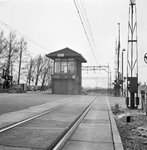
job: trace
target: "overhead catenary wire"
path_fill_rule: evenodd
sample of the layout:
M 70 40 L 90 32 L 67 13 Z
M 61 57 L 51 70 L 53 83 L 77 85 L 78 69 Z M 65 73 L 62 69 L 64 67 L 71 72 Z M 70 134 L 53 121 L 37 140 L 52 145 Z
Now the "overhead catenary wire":
M 18 32 L 17 33 L 25 38 L 36 45 L 37 45 L 43 49 L 47 50 L 45 51 L 49 51 L 49 50 L 40 44 L 30 38 L 22 33 L 15 29 L 9 25 L 1 21 L 0 20 L 0 24 L 4 26 L 10 30 L 13 30 L 14 32 Z M 35 54 L 31 52 L 29 52 L 35 55 L 37 54 Z
M 90 48 L 92 52 L 94 58 L 97 66 L 99 66 L 98 63 L 100 64 L 100 63 L 99 59 L 95 59 L 97 58 L 94 52 L 94 50 L 96 50 L 97 48 L 98 50 L 97 45 L 94 38 L 91 27 L 90 26 L 89 20 L 86 12 L 86 8 L 83 0 L 83 5 L 81 1 L 82 0 L 80 0 L 81 6 L 78 2 L 77 0 L 77 4 L 76 6 L 76 1 L 74 0 L 75 5 L 77 9 L 78 15 L 79 13 L 80 20 L 82 24 L 84 31 L 86 35 L 86 37 L 90 46 Z M 101 77 L 102 76 L 103 76 L 101 72 L 100 70 Z M 100 53 L 99 51 L 99 56 L 101 56 Z M 93 46 L 94 48 L 94 49 L 93 51 Z
M 80 0 L 83 11 L 84 10 L 83 13 L 82 12 L 82 10 L 78 10 L 80 9 L 80 5 L 78 3 L 78 7 L 76 1 L 77 0 L 74 0 L 74 2 L 76 6 L 78 13 L 84 29 L 88 42 L 92 51 L 93 56 L 97 65 L 98 65 L 99 59 L 96 59 L 96 56 L 93 49 L 92 44 L 93 42 L 94 48 L 96 44 L 94 41 L 96 40 L 94 40 L 94 36 L 93 36 L 89 21 L 86 13 L 86 10 L 85 5 L 84 7 L 82 3 Z M 15 29 L 9 25 L 5 23 L 2 21 L 0 21 L 0 24 L 11 30 L 15 31 L 16 32 L 20 35 L 22 36 L 29 41 L 35 44 L 36 45 L 37 45 L 48 52 L 49 50 L 37 42 L 33 40 L 19 31 Z M 84 24 L 84 23 L 85 22 L 86 26 L 87 25 L 88 32 L 87 33 L 86 28 Z M 89 32 L 91 39 L 91 41 L 88 35 L 88 33 Z M 82 19 L 83 17 L 85 21 L 84 22 L 83 21 Z M 30 52 L 31 53 L 34 55 L 35 55 L 34 53 Z M 81 14 L 79 13 L 81 12 Z M 80 15 L 82 14 L 82 16 Z M 85 15 L 85 19 L 84 17 Z M 92 43 L 91 42 L 92 39 Z M 100 53 L 99 54 L 100 56 Z
M 101 59 L 102 59 L 101 55 L 96 42 L 94 41 L 96 41 L 92 32 L 92 31 L 89 21 L 87 14 L 86 6 L 85 5 L 84 0 L 83 0 L 83 4 L 81 0 L 80 0 L 83 10 L 83 11 L 85 15 L 86 20 L 88 25 L 88 29 L 89 29 L 92 41 L 95 49 L 97 49 L 99 51 L 99 55 Z M 98 58 L 98 60 L 99 60 L 99 59 Z M 103 63 L 103 60 L 102 61 Z
M 83 21 L 82 16 L 79 10 L 78 6 L 76 2 L 76 0 L 74 0 L 74 3 L 79 16 L 81 23 L 85 33 L 87 39 L 91 50 L 96 63 L 98 66 L 98 63 L 95 55 L 93 50 L 92 45 L 89 38 L 86 28 Z

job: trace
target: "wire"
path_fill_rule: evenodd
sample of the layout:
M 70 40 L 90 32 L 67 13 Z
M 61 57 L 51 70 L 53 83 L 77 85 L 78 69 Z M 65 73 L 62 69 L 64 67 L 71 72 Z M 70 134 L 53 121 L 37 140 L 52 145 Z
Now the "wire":
M 86 9 L 84 1 L 83 0 L 83 4 L 81 0 L 80 0 L 82 7 L 84 11 L 85 17 L 87 21 L 89 31 L 90 31 L 91 38 L 94 46 L 99 52 L 100 59 L 101 58 L 102 58 L 99 50 L 97 45 L 95 41 L 94 34 L 93 36 L 92 30 L 90 26 L 89 19 L 88 18 Z
M 88 40 L 92 43 L 90 44 L 93 45 L 95 51 L 96 49 L 99 50 L 95 41 L 94 35 L 93 35 L 91 27 L 89 21 L 87 14 L 86 9 L 84 2 L 83 0 L 83 2 L 80 0 L 80 5 L 78 1 L 76 2 L 77 4 L 78 9 L 79 7 L 78 11 L 79 9 L 79 13 L 81 13 L 81 17 L 83 20 L 83 24 L 85 25 L 85 29 L 87 29 L 86 33 L 88 30 L 88 34 L 86 34 L 90 36 L 88 37 L 92 40 Z M 99 52 L 99 58 L 100 58 L 102 58 L 100 54 L 100 50 Z M 100 59 L 97 59 L 99 63 L 100 65 Z M 101 59 L 102 61 L 103 63 L 103 60 Z M 94 54 L 94 51 L 93 52 Z
M 12 30 L 16 32 L 20 35 L 24 37 L 28 40 L 36 45 L 37 45 L 43 49 L 47 50 L 48 52 L 49 50 L 40 44 L 36 42 L 30 38 L 23 34 L 17 30 L 11 27 L 5 23 L 1 21 L 0 20 L 0 24 L 11 30 Z M 32 52 L 32 54 L 33 54 L 33 53 Z
M 81 1 L 81 0 L 80 1 L 80 2 L 82 6 L 83 11 L 85 16 L 88 28 L 88 29 L 90 33 L 91 38 L 94 45 L 95 45 L 94 38 L 93 34 L 92 33 L 91 27 L 90 26 L 89 19 L 88 19 L 85 5 L 85 3 L 83 7 L 83 5 Z M 83 2 L 84 4 L 84 1 Z
M 88 34 L 86 30 L 86 28 L 82 19 L 82 17 L 79 10 L 78 6 L 75 0 L 74 1 L 74 3 L 78 13 L 81 23 L 85 33 L 87 39 L 91 50 L 96 63 L 98 66 L 97 60 L 92 47 Z

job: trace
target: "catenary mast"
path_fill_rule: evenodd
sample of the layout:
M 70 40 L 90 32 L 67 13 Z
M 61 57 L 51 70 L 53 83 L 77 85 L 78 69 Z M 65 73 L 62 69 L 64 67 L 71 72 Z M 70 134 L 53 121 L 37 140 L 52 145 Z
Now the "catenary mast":
M 126 103 L 127 107 L 133 108 L 137 108 L 139 104 L 138 89 L 138 47 L 137 30 L 137 18 L 136 5 L 136 1 L 134 0 L 130 0 L 129 9 L 128 29 L 128 38 L 127 55 L 127 92 Z

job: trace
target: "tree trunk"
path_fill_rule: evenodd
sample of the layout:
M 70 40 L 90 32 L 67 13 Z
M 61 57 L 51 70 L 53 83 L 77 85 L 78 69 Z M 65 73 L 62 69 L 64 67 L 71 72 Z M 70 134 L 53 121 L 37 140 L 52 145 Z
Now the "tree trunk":
M 18 75 L 18 79 L 17 84 L 19 84 L 20 80 L 20 74 L 21 68 L 22 56 L 22 47 L 21 45 L 20 54 L 19 67 Z
M 47 73 L 47 69 L 45 69 L 44 75 L 42 81 L 41 90 L 44 90 L 44 86 L 45 80 Z
M 39 75 L 36 75 L 36 79 L 35 83 L 36 87 L 38 85 L 38 81 Z

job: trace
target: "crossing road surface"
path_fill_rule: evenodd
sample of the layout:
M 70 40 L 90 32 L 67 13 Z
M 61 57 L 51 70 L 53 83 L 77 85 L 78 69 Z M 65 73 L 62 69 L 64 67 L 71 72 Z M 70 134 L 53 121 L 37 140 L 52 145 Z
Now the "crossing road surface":
M 54 95 L 46 93 L 36 92 L 30 92 L 26 93 L 21 93 L 17 94 L 13 93 L 14 94 L 6 93 L 0 93 L 0 115 L 6 113 L 10 112 L 17 111 L 29 108 L 35 106 L 50 102 L 69 97 L 74 97 L 71 95 Z
M 15 104 L 15 100 L 21 103 L 20 100 L 22 98 L 24 102 L 27 99 L 28 104 L 31 100 L 36 102 L 31 102 L 31 107 L 29 107 L 29 104 L 25 105 L 24 109 L 17 111 L 6 113 L 0 116 L 0 150 L 39 150 L 54 149 L 73 150 L 77 149 L 82 150 L 123 150 L 122 144 L 120 138 L 113 115 L 110 108 L 107 95 L 104 92 L 101 96 L 99 92 L 98 94 L 93 94 L 85 96 L 80 95 L 76 96 L 56 95 L 50 95 L 38 93 L 39 94 L 25 94 L 20 96 L 16 95 L 9 96 L 3 95 L 3 98 L 1 96 L 1 102 L 4 97 L 8 101 L 9 97 Z M 37 116 L 27 121 L 24 119 L 28 119 L 33 116 Z M 34 101 L 36 97 L 38 100 Z M 25 102 L 22 103 L 25 104 Z M 19 122 L 22 121 L 22 123 Z

